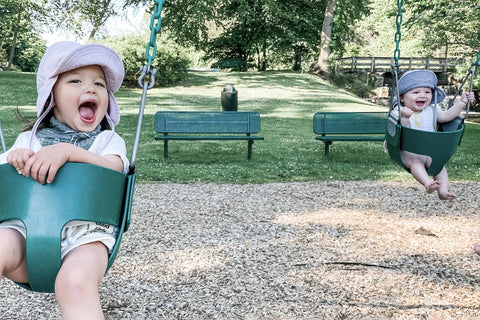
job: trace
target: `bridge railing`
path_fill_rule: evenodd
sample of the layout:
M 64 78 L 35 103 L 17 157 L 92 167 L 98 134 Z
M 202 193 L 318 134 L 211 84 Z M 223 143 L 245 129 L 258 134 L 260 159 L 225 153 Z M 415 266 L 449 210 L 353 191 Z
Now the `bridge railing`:
M 393 57 L 347 57 L 336 60 L 336 68 L 341 72 L 369 72 L 373 73 L 378 72 L 388 72 L 393 61 Z M 444 72 L 453 71 L 456 66 L 460 64 L 465 63 L 465 59 L 454 59 L 422 57 L 405 57 L 399 59 L 399 67 L 401 72 L 407 71 L 413 69 L 428 69 L 434 72 Z

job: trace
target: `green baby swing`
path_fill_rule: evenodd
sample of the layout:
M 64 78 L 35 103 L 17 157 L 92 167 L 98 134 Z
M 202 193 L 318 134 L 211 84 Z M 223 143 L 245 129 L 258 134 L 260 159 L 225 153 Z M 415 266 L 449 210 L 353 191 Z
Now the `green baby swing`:
M 430 156 L 432 160 L 431 166 L 426 171 L 433 176 L 437 175 L 455 152 L 460 143 L 465 129 L 465 125 L 464 121 L 468 115 L 470 106 L 468 101 L 465 117 L 458 117 L 450 122 L 439 125 L 438 131 L 435 132 L 423 131 L 405 127 L 400 124 L 400 117 L 395 113 L 391 113 L 396 104 L 391 105 L 387 119 L 387 128 L 385 137 L 387 144 L 388 152 L 391 159 L 405 169 L 409 171 L 401 161 L 400 152 L 404 150 L 414 153 Z M 398 89 L 398 80 L 400 51 L 399 46 L 401 38 L 400 30 L 402 19 L 402 13 L 401 8 L 403 4 L 403 0 L 397 0 L 398 12 L 396 20 L 397 30 L 395 36 L 396 48 L 394 54 L 394 61 L 391 67 L 395 82 L 395 97 L 398 104 L 399 112 L 401 107 Z M 474 76 L 480 61 L 480 50 L 477 54 L 477 60 L 471 64 L 466 75 L 461 84 L 454 97 L 450 102 L 449 107 L 453 106 L 453 103 L 461 91 L 468 78 L 470 78 L 470 91 L 472 91 L 473 81 Z
M 29 283 L 18 283 L 21 287 L 38 292 L 54 292 L 55 279 L 61 266 L 61 233 L 64 225 L 71 220 L 84 220 L 117 226 L 119 230 L 117 240 L 108 261 L 107 271 L 111 266 L 118 252 L 123 233 L 128 230 L 130 219 L 136 174 L 135 166 L 147 90 L 153 87 L 157 69 L 150 70 L 151 63 L 155 57 L 156 49 L 156 36 L 160 29 L 161 20 L 160 13 L 165 0 L 155 0 L 155 5 L 150 24 L 151 37 L 146 49 L 147 65 L 141 68 L 141 75 L 138 81 L 143 90 L 135 138 L 129 171 L 127 175 L 113 170 L 85 163 L 67 163 L 59 170 L 52 184 L 44 185 L 18 174 L 12 165 L 6 164 L 0 165 L 0 220 L 20 219 L 26 227 L 26 258 Z M 142 82 L 145 76 L 150 76 L 150 82 Z

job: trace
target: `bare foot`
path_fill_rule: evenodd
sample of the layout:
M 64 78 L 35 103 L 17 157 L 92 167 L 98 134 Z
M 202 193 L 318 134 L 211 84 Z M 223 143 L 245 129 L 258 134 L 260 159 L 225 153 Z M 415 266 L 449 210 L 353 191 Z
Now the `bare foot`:
M 476 252 L 479 256 L 480 254 L 480 244 L 474 244 L 474 248 L 475 254 Z
M 442 200 L 452 200 L 456 198 L 456 195 L 453 193 L 449 192 L 443 193 L 439 192 L 438 195 L 439 199 Z
M 433 193 L 435 191 L 439 190 L 440 186 L 440 182 L 436 181 L 434 181 L 428 185 L 425 186 L 427 194 L 428 193 Z

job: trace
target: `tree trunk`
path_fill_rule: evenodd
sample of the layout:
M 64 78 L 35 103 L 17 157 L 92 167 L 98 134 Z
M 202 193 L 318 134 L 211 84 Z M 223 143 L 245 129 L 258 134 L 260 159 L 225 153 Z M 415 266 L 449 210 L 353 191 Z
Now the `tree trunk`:
M 331 42 L 332 32 L 332 24 L 334 17 L 334 12 L 337 0 L 328 0 L 327 6 L 325 11 L 325 15 L 322 28 L 321 41 L 320 53 L 317 64 L 320 73 L 327 73 L 327 68 L 330 51 L 329 47 Z
M 18 13 L 17 23 L 14 32 L 13 37 L 12 44 L 9 56 L 7 68 L 7 71 L 11 71 L 11 67 L 13 63 L 13 60 L 16 48 L 17 37 L 20 26 L 21 17 L 21 13 Z

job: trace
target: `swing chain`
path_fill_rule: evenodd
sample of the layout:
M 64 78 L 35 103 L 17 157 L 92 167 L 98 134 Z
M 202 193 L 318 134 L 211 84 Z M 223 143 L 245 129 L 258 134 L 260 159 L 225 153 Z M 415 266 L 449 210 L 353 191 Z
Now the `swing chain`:
M 154 10 L 151 17 L 150 24 L 151 35 L 150 36 L 150 40 L 147 45 L 145 54 L 147 61 L 147 69 L 149 72 L 152 63 L 156 55 L 157 47 L 156 40 L 161 28 L 161 11 L 165 0 L 154 0 L 155 4 L 154 6 Z M 151 50 L 152 48 L 152 52 L 150 52 Z
M 469 92 L 473 92 L 473 85 L 474 79 L 477 69 L 479 65 L 480 57 L 480 50 L 477 54 L 477 60 L 472 62 L 467 72 L 467 73 L 458 89 L 455 94 L 454 96 L 449 103 L 448 108 L 452 107 L 454 102 L 458 96 L 462 91 L 463 87 L 470 77 Z M 470 101 L 468 100 L 464 118 L 462 119 L 466 119 L 468 117 L 471 105 Z
M 395 35 L 395 39 L 396 47 L 394 51 L 394 59 L 395 65 L 399 66 L 400 52 L 401 31 L 401 26 L 403 18 L 402 13 L 403 0 L 397 0 L 397 5 L 398 9 L 396 19 L 396 25 L 397 29 Z
M 129 169 L 129 174 L 135 173 L 135 166 L 137 153 L 138 149 L 142 123 L 146 100 L 147 90 L 153 88 L 157 71 L 155 68 L 151 69 L 151 65 L 156 55 L 157 47 L 156 40 L 157 36 L 160 32 L 161 26 L 161 11 L 165 0 L 154 0 L 154 10 L 151 17 L 150 26 L 151 33 L 150 40 L 147 45 L 145 55 L 147 61 L 146 65 L 140 67 L 140 72 L 141 74 L 138 80 L 139 86 L 143 89 L 139 113 L 137 126 Z M 150 83 L 143 79 L 148 75 L 150 75 Z

